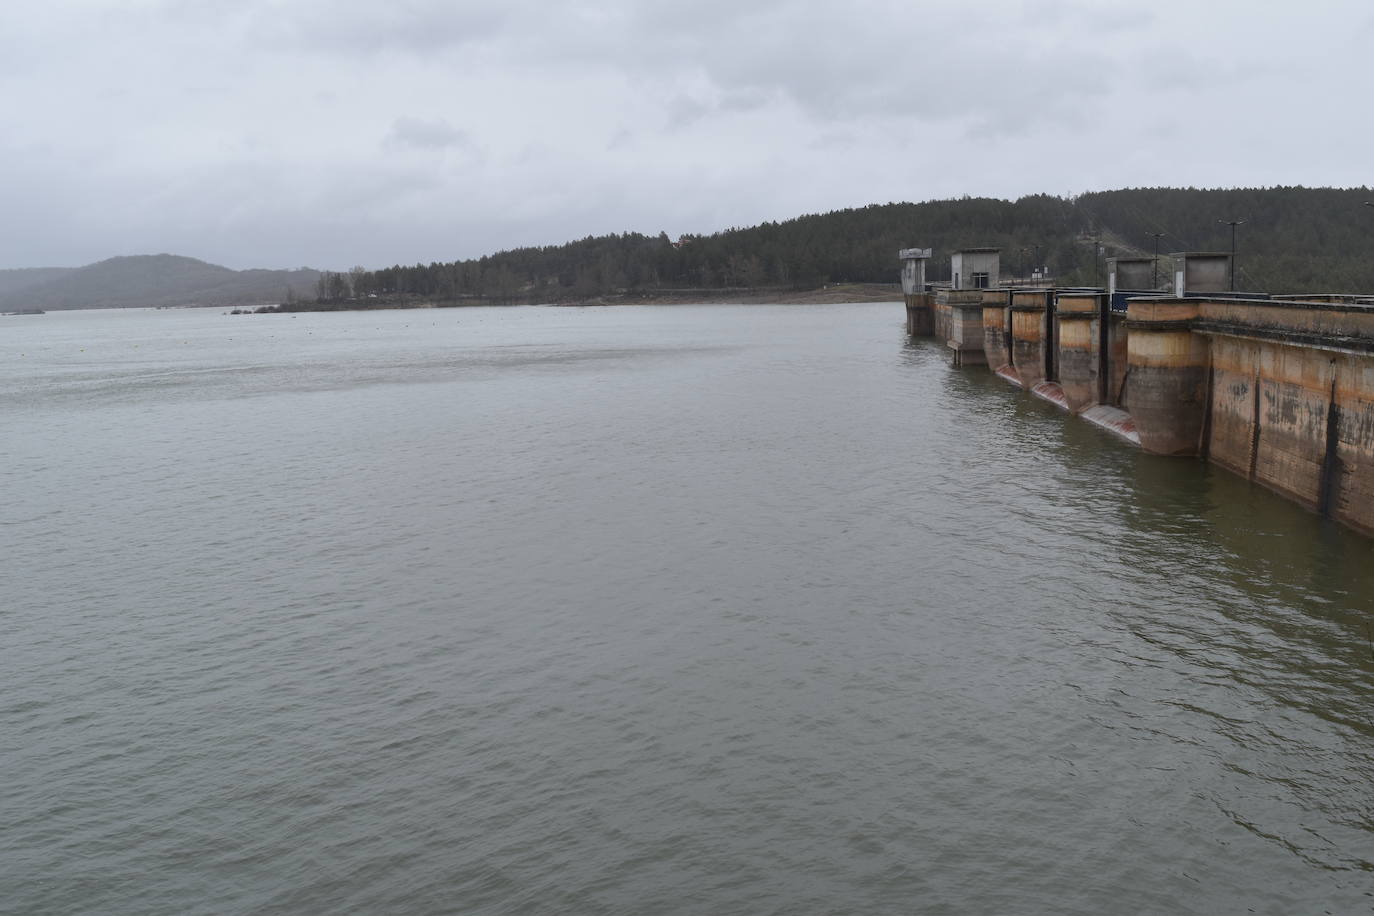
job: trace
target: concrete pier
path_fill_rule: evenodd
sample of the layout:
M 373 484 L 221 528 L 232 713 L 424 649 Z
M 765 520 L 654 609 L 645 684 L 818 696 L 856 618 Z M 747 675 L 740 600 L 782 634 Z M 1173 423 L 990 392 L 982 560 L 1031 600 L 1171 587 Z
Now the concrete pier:
M 982 313 L 985 360 L 988 365 L 1001 374 L 1003 370 L 1010 371 L 1011 353 L 1011 321 L 1010 310 L 1011 291 L 1007 289 L 987 289 L 982 292 L 983 309 Z
M 1205 409 L 1208 350 L 1205 340 L 1192 333 L 1191 322 L 1197 318 L 1197 301 L 1186 300 L 1139 300 L 1131 303 L 1128 313 L 1128 358 L 1129 388 L 1125 397 L 1125 408 L 1135 420 L 1142 447 L 1151 452 L 1163 455 L 1193 455 L 1198 453 Z
M 1106 297 L 1100 293 L 1060 293 L 1056 306 L 1058 353 L 1058 380 L 1069 409 L 1076 413 L 1105 400 L 1102 376 L 1102 325 L 1106 308 Z
M 914 336 L 928 336 L 934 333 L 934 298 L 928 291 L 925 275 L 925 266 L 932 253 L 930 249 L 911 248 L 900 251 L 899 256 L 902 262 L 901 280 L 907 316 L 907 333 Z
M 1055 379 L 1053 306 L 1055 294 L 1051 289 L 1022 290 L 1012 290 L 1010 311 L 1012 331 L 1011 336 L 1011 367 L 1023 387 L 1031 389 L 1042 382 Z
M 983 315 L 983 291 L 978 289 L 966 290 L 944 289 L 936 293 L 936 321 L 937 335 L 942 328 L 947 346 L 953 351 L 954 365 L 959 366 L 987 365 L 987 359 L 984 349 Z
M 905 305 L 907 312 L 907 330 L 910 335 L 917 336 L 932 336 L 934 332 L 934 297 L 931 293 L 904 294 Z

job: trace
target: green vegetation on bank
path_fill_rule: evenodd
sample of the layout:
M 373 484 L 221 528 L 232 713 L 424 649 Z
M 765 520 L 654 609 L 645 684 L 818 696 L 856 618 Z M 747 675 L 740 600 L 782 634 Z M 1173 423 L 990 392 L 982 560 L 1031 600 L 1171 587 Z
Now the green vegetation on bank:
M 1230 228 L 1223 221 L 1239 218 L 1239 287 L 1263 292 L 1374 291 L 1374 208 L 1364 206 L 1371 190 L 1280 187 L 1264 189 L 1128 189 L 1062 197 L 1035 194 L 1015 201 L 975 198 L 867 206 L 679 239 L 630 233 L 587 238 L 557 246 L 523 248 L 468 260 L 323 274 L 316 285 L 314 307 L 398 306 L 407 302 L 564 302 L 665 291 L 780 288 L 811 289 L 830 283 L 892 283 L 897 273 L 896 251 L 912 245 L 936 249 L 928 275 L 934 280 L 948 277 L 949 252 L 966 247 L 1001 247 L 1004 276 L 1027 272 L 1038 259 L 1063 286 L 1099 283 L 1101 257 L 1152 254 L 1158 232 L 1160 252 L 1230 249 Z

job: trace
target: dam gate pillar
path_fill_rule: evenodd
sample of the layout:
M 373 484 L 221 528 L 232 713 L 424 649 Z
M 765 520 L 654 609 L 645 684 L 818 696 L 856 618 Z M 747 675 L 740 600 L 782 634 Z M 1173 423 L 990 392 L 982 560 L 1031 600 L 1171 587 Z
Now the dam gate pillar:
M 934 314 L 934 298 L 927 289 L 925 266 L 932 253 L 930 248 L 910 248 L 899 251 L 898 256 L 902 263 L 901 278 L 906 315 L 906 330 L 910 336 L 931 336 L 935 333 Z
M 1127 409 L 1134 419 L 1142 448 L 1154 454 L 1180 456 L 1197 455 L 1209 406 L 1207 402 L 1209 351 L 1207 339 L 1193 332 L 1199 312 L 1198 301 L 1183 299 L 1131 300 L 1128 309 L 1128 376 L 1125 397 Z
M 1102 293 L 1065 292 L 1057 294 L 1054 313 L 1057 331 L 1056 340 L 1058 381 L 1070 411 L 1076 413 L 1104 400 L 1102 393 L 1103 334 L 1107 297 Z

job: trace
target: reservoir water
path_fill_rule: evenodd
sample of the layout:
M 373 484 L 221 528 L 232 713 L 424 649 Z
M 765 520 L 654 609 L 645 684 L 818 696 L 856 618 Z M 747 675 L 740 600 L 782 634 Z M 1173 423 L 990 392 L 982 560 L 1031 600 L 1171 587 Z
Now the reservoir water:
M 976 370 L 954 370 L 939 345 L 905 340 L 900 303 L 882 305 L 481 309 L 235 317 L 208 310 L 56 313 L 0 320 L 0 909 L 40 914 L 413 913 L 803 914 L 822 913 L 1360 913 L 1374 908 L 1374 544 L 1197 461 L 1147 457 Z

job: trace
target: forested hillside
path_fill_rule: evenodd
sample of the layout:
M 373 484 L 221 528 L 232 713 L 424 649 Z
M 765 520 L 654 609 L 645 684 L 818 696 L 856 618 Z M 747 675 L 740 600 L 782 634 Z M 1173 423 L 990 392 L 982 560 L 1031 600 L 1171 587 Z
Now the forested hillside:
M 1230 227 L 1222 221 L 1244 219 L 1237 232 L 1238 288 L 1271 293 L 1296 293 L 1320 291 L 1374 292 L 1374 208 L 1366 205 L 1374 196 L 1369 188 L 1344 189 L 1287 187 L 1266 189 L 1207 190 L 1187 189 L 1133 189 L 1086 194 L 1075 200 L 1087 223 L 1149 254 L 1153 241 L 1149 233 L 1162 232 L 1161 251 L 1190 250 L 1230 250 Z
M 421 298 L 429 300 L 572 301 L 625 292 L 733 288 L 812 288 L 826 283 L 895 282 L 898 249 L 915 246 L 935 248 L 931 279 L 948 278 L 949 252 L 962 247 L 989 246 L 1003 248 L 1003 276 L 1027 272 L 1038 259 L 1062 285 L 1094 285 L 1100 276 L 1095 250 L 1102 256 L 1152 254 L 1158 232 L 1160 252 L 1230 249 L 1230 219 L 1244 219 L 1238 230 L 1239 287 L 1262 292 L 1374 291 L 1374 208 L 1364 206 L 1373 194 L 1367 189 L 1284 188 L 1230 190 L 1134 189 L 1089 193 L 1071 199 L 1039 194 L 1014 201 L 981 198 L 875 205 L 677 239 L 633 233 L 588 238 L 561 245 L 508 251 L 476 259 L 323 275 L 316 292 L 321 301 L 343 303 L 352 298 Z
M 727 230 L 706 236 L 631 233 L 588 238 L 560 245 L 507 251 L 476 259 L 345 272 L 233 270 L 190 258 L 162 255 L 114 258 L 81 268 L 0 271 L 0 310 L 31 307 L 46 309 L 167 305 L 239 305 L 312 298 L 328 308 L 483 301 L 554 302 L 720 290 L 804 290 L 837 283 L 896 283 L 898 249 L 920 246 L 936 249 L 927 274 L 933 280 L 949 278 L 949 252 L 965 247 L 1001 247 L 1003 277 L 1021 276 L 1040 263 L 1063 285 L 1099 285 L 1103 257 L 1162 252 L 1230 249 L 1230 220 L 1238 219 L 1238 288 L 1268 293 L 1374 292 L 1374 209 L 1370 189 L 1284 188 L 1230 190 L 1133 189 L 1088 193 L 1070 199 L 1040 194 L 1013 201 L 983 198 L 875 205 Z

